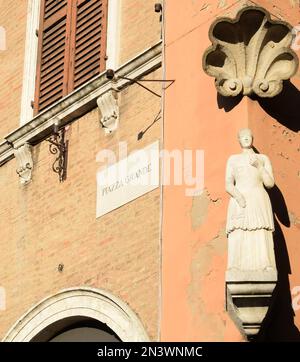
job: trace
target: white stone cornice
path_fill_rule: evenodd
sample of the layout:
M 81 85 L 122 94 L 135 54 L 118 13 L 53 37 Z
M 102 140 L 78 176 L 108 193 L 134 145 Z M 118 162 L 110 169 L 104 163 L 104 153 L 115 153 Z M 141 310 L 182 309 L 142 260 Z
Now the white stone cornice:
M 118 79 L 118 76 L 125 76 L 129 78 L 140 78 L 157 69 L 161 66 L 161 57 L 162 45 L 160 41 L 123 65 L 118 68 L 115 72 L 117 80 L 113 81 L 108 80 L 104 72 L 73 92 L 46 109 L 39 114 L 30 121 L 16 129 L 3 138 L 6 139 L 0 145 L 0 166 L 14 157 L 14 148 L 18 148 L 27 142 L 31 144 L 35 144 L 41 141 L 51 134 L 53 125 L 57 123 L 64 125 L 83 115 L 92 109 L 97 107 L 96 100 L 102 95 L 108 91 L 112 90 L 119 91 L 131 84 L 130 80 Z

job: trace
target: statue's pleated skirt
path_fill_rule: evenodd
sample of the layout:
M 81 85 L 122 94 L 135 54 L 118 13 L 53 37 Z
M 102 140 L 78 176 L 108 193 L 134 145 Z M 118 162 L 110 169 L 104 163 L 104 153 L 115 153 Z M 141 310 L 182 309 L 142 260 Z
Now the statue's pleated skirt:
M 240 207 L 235 199 L 231 198 L 229 203 L 226 230 L 228 237 L 228 269 L 233 268 L 244 270 L 260 270 L 270 268 L 276 269 L 273 238 L 274 222 L 271 204 L 269 197 L 264 187 L 257 187 L 248 192 L 244 192 L 243 195 L 246 201 L 246 208 Z
M 237 229 L 248 230 L 266 229 L 269 230 L 274 231 L 274 222 L 271 204 L 269 197 L 264 187 L 257 187 L 250 190 L 252 191 L 242 193 L 246 201 L 246 207 L 244 208 L 240 207 L 236 200 L 233 198 L 230 199 L 228 210 L 226 230 L 227 234 Z
M 274 251 L 273 234 L 271 230 L 261 229 L 249 231 L 238 229 L 231 232 L 228 236 L 228 269 L 235 268 L 241 270 L 266 270 L 269 268 L 276 270 L 276 265 Z

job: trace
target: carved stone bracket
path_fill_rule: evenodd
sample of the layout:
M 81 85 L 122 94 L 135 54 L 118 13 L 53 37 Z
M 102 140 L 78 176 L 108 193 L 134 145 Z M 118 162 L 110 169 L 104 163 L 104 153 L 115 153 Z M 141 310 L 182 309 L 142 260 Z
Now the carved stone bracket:
M 271 271 L 236 271 L 227 271 L 226 276 L 226 309 L 229 313 L 231 317 L 236 324 L 243 335 L 245 335 L 248 340 L 252 340 L 260 331 L 263 323 L 273 300 L 272 296 L 277 282 L 277 272 L 273 270 Z
M 281 21 L 277 21 L 271 20 L 270 14 L 264 9 L 259 7 L 244 7 L 237 15 L 236 19 L 224 18 L 219 18 L 210 26 L 209 36 L 213 45 L 207 49 L 203 57 L 203 69 L 209 75 L 215 78 L 215 84 L 219 93 L 224 96 L 236 96 L 240 94 L 247 95 L 254 93 L 261 97 L 273 97 L 282 91 L 283 81 L 292 77 L 296 72 L 298 68 L 298 58 L 295 52 L 290 47 L 293 39 L 292 28 L 288 23 Z
M 31 152 L 31 146 L 27 143 L 26 143 L 20 147 L 16 149 L 14 149 L 14 155 L 16 159 L 17 163 L 17 166 L 16 171 L 20 178 L 20 181 L 23 186 L 31 181 L 31 177 L 33 166 L 33 164 Z
M 119 120 L 119 110 L 117 96 L 117 92 L 113 90 L 109 90 L 109 91 L 100 96 L 97 100 L 97 104 L 101 113 L 101 118 L 100 122 L 105 131 L 105 133 L 110 134 L 110 133 L 118 128 Z

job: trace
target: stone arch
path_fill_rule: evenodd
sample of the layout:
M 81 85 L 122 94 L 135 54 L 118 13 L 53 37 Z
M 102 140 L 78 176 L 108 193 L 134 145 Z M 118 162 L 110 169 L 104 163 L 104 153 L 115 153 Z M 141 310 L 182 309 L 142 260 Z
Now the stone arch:
M 44 299 L 29 310 L 14 324 L 3 339 L 4 342 L 14 341 L 19 342 L 25 342 L 30 341 L 47 329 L 48 326 L 59 325 L 58 321 L 71 320 L 75 318 L 89 318 L 105 324 L 124 342 L 135 341 L 149 341 L 149 338 L 142 324 L 134 312 L 130 309 L 128 305 L 121 300 L 110 293 L 100 289 L 84 287 L 64 289 L 60 292 Z

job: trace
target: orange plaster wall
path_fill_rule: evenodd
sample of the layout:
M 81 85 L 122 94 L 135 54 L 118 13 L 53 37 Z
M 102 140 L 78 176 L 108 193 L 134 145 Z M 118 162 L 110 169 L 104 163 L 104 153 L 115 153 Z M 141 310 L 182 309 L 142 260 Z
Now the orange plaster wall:
M 165 51 L 166 79 L 175 79 L 175 83 L 167 89 L 165 95 L 164 148 L 168 150 L 201 149 L 205 151 L 204 162 L 204 191 L 201 195 L 192 197 L 185 195 L 186 186 L 164 186 L 162 285 L 162 318 L 161 341 L 242 341 L 243 338 L 225 310 L 225 274 L 227 259 L 227 241 L 225 233 L 225 227 L 228 196 L 225 192 L 224 182 L 226 159 L 233 153 L 239 152 L 239 146 L 236 139 L 237 130 L 246 126 L 253 127 L 257 149 L 270 155 L 276 174 L 285 173 L 284 179 L 278 181 L 293 214 L 294 226 L 283 230 L 287 240 L 291 239 L 288 249 L 294 270 L 290 280 L 292 285 L 300 284 L 297 268 L 299 255 L 299 207 L 297 201 L 297 189 L 299 194 L 299 176 L 294 168 L 299 159 L 299 136 L 293 131 L 293 142 L 288 141 L 288 137 L 281 136 L 283 129 L 278 127 L 273 151 L 271 146 L 264 146 L 265 142 L 275 138 L 272 124 L 277 122 L 265 113 L 258 103 L 245 97 L 235 106 L 217 95 L 213 79 L 207 76 L 202 69 L 202 56 L 205 50 L 210 44 L 208 37 L 209 26 L 217 16 L 233 16 L 245 4 L 255 4 L 248 1 L 200 1 L 186 0 L 183 7 L 180 0 L 165 0 L 166 29 L 166 46 Z M 289 2 L 276 0 L 271 2 L 263 1 L 271 12 L 273 8 L 278 13 L 291 14 L 291 24 L 295 20 L 294 9 Z M 282 149 L 289 150 L 291 160 L 283 164 L 280 156 L 272 157 Z M 288 310 L 288 293 L 285 289 L 285 301 Z M 294 323 L 300 325 L 298 315 Z M 290 322 L 293 322 L 290 305 Z M 296 334 L 296 326 L 291 326 Z M 177 19 L 180 10 L 180 21 Z
M 275 215 L 275 232 L 274 237 L 275 253 L 279 277 L 278 296 L 275 302 L 270 328 L 266 332 L 266 337 L 275 340 L 299 340 L 300 318 L 300 268 L 300 206 L 299 202 L 300 186 L 300 124 L 299 115 L 300 93 L 300 69 L 296 75 L 286 83 L 281 94 L 272 99 L 249 101 L 249 124 L 254 133 L 256 148 L 262 153 L 268 154 L 273 165 L 276 187 L 271 191 L 270 195 Z M 278 1 L 274 2 L 263 0 L 262 4 L 275 15 L 294 26 L 299 24 L 300 14 L 300 1 Z M 295 310 L 290 307 L 293 301 Z M 296 52 L 300 58 L 300 50 Z

